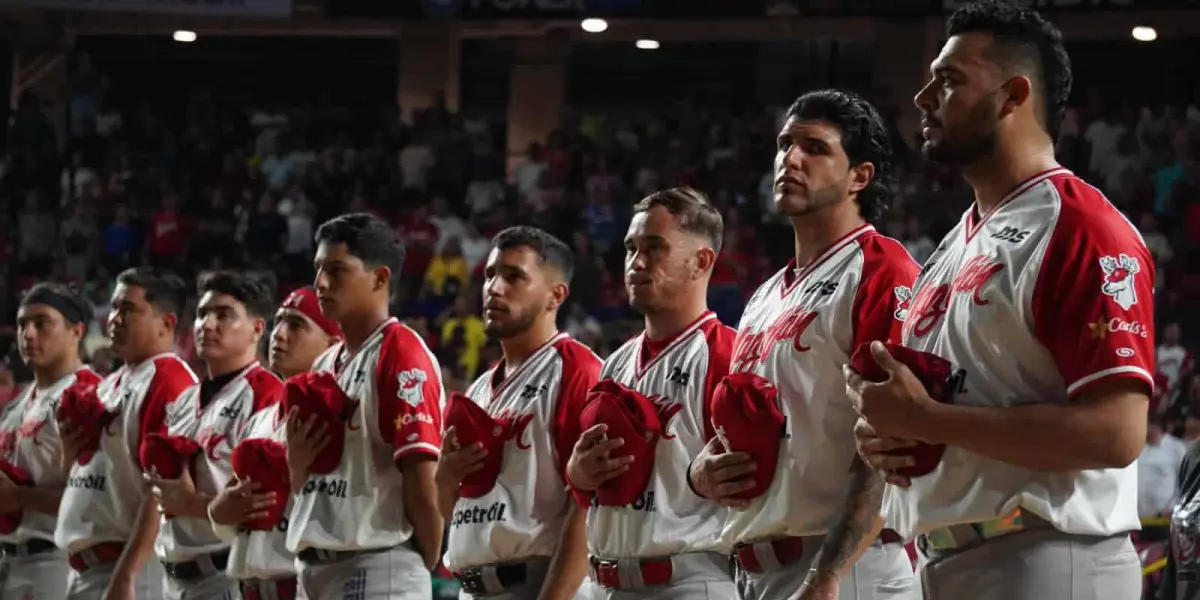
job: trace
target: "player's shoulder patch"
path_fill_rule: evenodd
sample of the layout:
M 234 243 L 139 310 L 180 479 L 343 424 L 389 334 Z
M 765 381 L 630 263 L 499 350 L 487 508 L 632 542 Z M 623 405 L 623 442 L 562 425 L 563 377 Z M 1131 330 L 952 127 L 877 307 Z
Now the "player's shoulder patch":
M 896 301 L 896 309 L 893 316 L 897 321 L 906 321 L 911 305 L 913 297 L 912 286 L 894 286 L 893 291 Z
M 424 402 L 423 386 L 430 376 L 424 369 L 416 368 L 411 369 L 403 370 L 396 375 L 398 387 L 397 390 L 397 397 L 416 409 Z

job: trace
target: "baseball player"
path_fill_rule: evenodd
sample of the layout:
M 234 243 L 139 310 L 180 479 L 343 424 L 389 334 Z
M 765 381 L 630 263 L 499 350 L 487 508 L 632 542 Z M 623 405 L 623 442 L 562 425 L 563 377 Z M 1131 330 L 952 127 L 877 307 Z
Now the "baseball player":
M 65 598 L 70 569 L 66 556 L 54 545 L 54 528 L 65 480 L 62 474 L 59 436 L 54 414 L 63 391 L 74 384 L 94 386 L 101 378 L 82 364 L 78 347 L 92 319 L 92 305 L 64 286 L 53 283 L 41 283 L 33 287 L 22 299 L 17 314 L 18 347 L 22 358 L 34 373 L 34 382 L 5 407 L 0 418 L 0 547 L 4 561 L 0 568 L 0 598 Z
M 234 588 L 226 574 L 230 543 L 215 536 L 207 511 L 210 500 L 230 478 L 233 441 L 252 415 L 278 400 L 282 384 L 276 376 L 257 362 L 257 346 L 265 330 L 265 317 L 271 309 L 269 289 L 245 275 L 226 270 L 203 274 L 198 283 L 199 299 L 196 310 L 194 326 L 198 356 L 205 364 L 207 379 L 187 389 L 168 409 L 167 435 L 193 441 L 199 452 L 184 459 L 177 479 L 151 471 L 147 477 L 164 515 L 154 549 L 166 572 L 164 587 L 165 597 L 173 599 L 221 599 Z
M 1060 32 L 1034 11 L 1000 1 L 967 4 L 949 18 L 947 42 L 931 66 L 932 79 L 914 98 L 922 113 L 923 152 L 930 158 L 958 166 L 975 192 L 975 202 L 923 266 L 903 330 L 903 346 L 949 361 L 951 395 L 934 394 L 880 344 L 874 344 L 873 359 L 887 375 L 880 383 L 866 383 L 852 372 L 847 378 L 862 418 L 855 427 L 863 459 L 891 477 L 883 504 L 888 523 L 906 537 L 919 535 L 925 598 L 1123 600 L 1141 597 L 1140 562 L 1127 533 L 1139 527 L 1135 460 L 1144 444 L 1148 401 L 1153 385 L 1154 263 L 1140 236 L 1103 194 L 1054 162 L 1053 142 L 1072 79 Z M 906 478 L 890 472 L 913 464 L 915 442 L 945 447 L 928 475 Z
M 723 533 L 733 545 L 740 599 L 785 600 L 790 597 L 859 599 L 916 598 L 911 566 L 898 534 L 882 528 L 879 512 L 885 482 L 856 456 L 853 431 L 857 416 L 847 394 L 842 369 L 858 346 L 873 340 L 899 340 L 905 305 L 918 268 L 900 242 L 880 235 L 866 220 L 877 218 L 887 205 L 891 168 L 889 134 L 878 112 L 862 98 L 838 89 L 806 92 L 791 105 L 777 139 L 775 166 L 775 205 L 793 222 L 795 259 L 757 289 L 743 313 L 730 367 L 732 372 L 757 374 L 774 385 L 785 423 L 776 468 L 768 488 L 752 500 L 739 493 L 751 486 L 750 454 L 726 451 L 716 439 L 693 462 L 691 473 L 696 492 L 733 507 Z M 749 430 L 748 435 L 770 435 Z
M 368 214 L 347 214 L 324 223 L 317 231 L 315 287 L 322 313 L 339 324 L 345 338 L 319 357 L 312 370 L 333 374 L 354 412 L 343 413 L 344 421 L 317 423 L 315 414 L 302 421 L 295 411 L 287 417 L 287 458 L 291 485 L 296 493 L 289 519 L 286 545 L 299 559 L 299 584 L 312 600 L 336 600 L 354 594 L 425 600 L 433 594 L 430 570 L 437 564 L 443 530 L 434 479 L 441 438 L 442 387 L 440 366 L 419 335 L 387 314 L 391 285 L 403 261 L 404 246 L 388 224 Z M 331 427 L 344 428 L 344 443 L 330 448 L 336 466 L 326 473 L 314 472 L 311 468 L 331 437 L 324 434 Z
M 719 538 L 727 510 L 717 503 L 696 495 L 687 486 L 687 464 L 713 436 L 708 404 L 713 388 L 727 373 L 735 331 L 719 323 L 706 304 L 707 284 L 723 238 L 721 216 L 701 193 L 684 187 L 654 193 L 637 203 L 625 240 L 625 281 L 631 305 L 644 315 L 645 331 L 624 344 L 603 363 L 601 378 L 635 391 L 639 402 L 652 401 L 661 436 L 653 446 L 607 434 L 603 422 L 586 430 L 574 448 L 567 472 L 572 485 L 591 506 L 587 516 L 587 540 L 591 556 L 593 581 L 604 587 L 604 597 L 611 599 L 654 598 L 658 599 L 731 598 L 735 596 L 728 558 L 730 547 Z M 635 500 L 627 505 L 605 505 L 592 495 L 605 485 L 621 487 L 637 486 Z M 622 477 L 640 471 L 650 483 L 622 481 Z M 636 454 L 613 452 L 624 445 L 646 447 Z
M 155 268 L 133 268 L 119 274 L 107 324 L 113 350 L 126 364 L 100 382 L 90 400 L 99 403 L 106 418 L 99 420 L 76 418 L 59 410 L 63 468 L 67 476 L 55 531 L 56 545 L 66 551 L 73 571 L 67 595 L 71 600 L 109 599 L 154 599 L 163 598 L 163 569 L 153 555 L 160 517 L 157 502 L 144 483 L 139 451 L 150 434 L 164 434 L 168 405 L 198 380 L 187 365 L 172 352 L 178 316 L 185 303 L 185 285 L 176 275 Z
M 468 444 L 468 433 L 492 433 L 461 431 L 455 407 L 449 407 L 438 472 L 439 506 L 450 527 L 445 564 L 462 582 L 464 597 L 522 600 L 565 600 L 577 597 L 588 567 L 585 527 L 586 509 L 577 508 L 567 492 L 564 468 L 579 434 L 579 417 L 588 391 L 598 378 L 601 362 L 590 349 L 557 330 L 557 311 L 568 295 L 573 266 L 572 252 L 567 245 L 539 228 L 520 226 L 504 230 L 494 238 L 484 273 L 484 320 L 488 334 L 500 340 L 504 359 L 474 381 L 466 396 L 486 413 L 480 421 L 501 431 L 489 449 L 480 441 Z M 463 480 L 484 470 L 487 455 L 500 467 L 488 481 Z
M 225 486 L 211 501 L 208 508 L 214 531 L 219 538 L 232 543 L 226 569 L 230 578 L 238 584 L 243 600 L 292 600 L 298 596 L 294 555 L 286 549 L 287 515 L 291 505 L 287 486 L 272 491 L 261 474 L 255 473 L 252 478 L 240 479 L 236 472 L 240 465 L 232 458 L 242 453 L 253 453 L 255 444 L 278 443 L 274 461 L 265 461 L 264 468 L 286 476 L 287 472 L 283 419 L 279 403 L 272 403 L 251 416 L 242 429 L 231 436 L 231 466 L 234 470 Z M 283 302 L 276 313 L 270 344 L 271 370 L 283 377 L 290 377 L 309 370 L 317 357 L 342 336 L 336 324 L 321 314 L 315 292 L 310 287 L 293 291 Z M 267 519 L 273 511 L 277 512 L 274 519 Z

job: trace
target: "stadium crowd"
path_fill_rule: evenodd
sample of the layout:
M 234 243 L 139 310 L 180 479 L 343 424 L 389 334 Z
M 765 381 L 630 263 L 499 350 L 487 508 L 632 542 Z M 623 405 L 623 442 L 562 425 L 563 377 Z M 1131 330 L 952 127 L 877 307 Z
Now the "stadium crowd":
M 97 306 L 98 321 L 86 342 L 90 358 L 102 372 L 113 367 L 100 326 L 116 272 L 135 264 L 165 265 L 187 276 L 226 265 L 252 270 L 271 282 L 280 297 L 311 280 L 314 226 L 344 211 L 370 210 L 392 221 L 409 248 L 394 312 L 423 334 L 442 360 L 448 388 L 460 389 L 498 355 L 498 347 L 486 338 L 480 318 L 479 272 L 492 234 L 513 223 L 533 223 L 572 244 L 579 265 L 563 327 L 604 356 L 637 328 L 622 294 L 621 242 L 631 203 L 655 189 L 686 183 L 707 192 L 727 219 L 725 247 L 713 278 L 710 302 L 722 320 L 735 325 L 747 295 L 780 266 L 791 252 L 790 229 L 773 212 L 770 157 L 779 109 L 734 116 L 698 101 L 682 102 L 666 115 L 569 110 L 559 129 L 527 152 L 507 175 L 502 122 L 453 114 L 441 106 L 417 112 L 406 123 L 380 105 L 342 106 L 326 101 L 280 103 L 212 90 L 194 90 L 183 112 L 146 105 L 114 108 L 105 98 L 105 78 L 86 61 L 79 61 L 72 87 L 69 141 L 61 145 L 40 100 L 27 93 L 14 111 L 0 183 L 0 299 L 1 401 L 13 397 L 28 378 L 12 343 L 12 321 L 21 291 L 46 278 L 78 285 Z M 1161 399 L 1155 413 L 1167 417 L 1167 429 L 1190 440 L 1200 433 L 1200 378 L 1191 371 L 1200 313 L 1187 309 L 1200 299 L 1200 111 L 1186 103 L 1140 107 L 1105 104 L 1095 90 L 1085 90 L 1070 112 L 1057 145 L 1061 161 L 1102 189 L 1140 229 L 1158 262 L 1157 298 Z M 900 177 L 891 210 L 878 225 L 921 262 L 967 206 L 971 195 L 958 176 L 906 151 L 897 157 Z M 194 345 L 183 327 L 177 350 L 194 361 Z

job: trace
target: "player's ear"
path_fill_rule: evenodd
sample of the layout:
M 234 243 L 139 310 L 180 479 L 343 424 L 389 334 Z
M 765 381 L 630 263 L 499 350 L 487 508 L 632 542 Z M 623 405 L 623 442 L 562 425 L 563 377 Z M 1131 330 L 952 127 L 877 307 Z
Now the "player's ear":
M 372 270 L 375 276 L 374 289 L 376 291 L 389 288 L 390 279 L 392 274 L 389 267 L 385 266 L 379 266 Z
M 867 187 L 873 177 L 875 168 L 873 163 L 864 161 L 850 168 L 850 174 L 851 177 L 849 189 L 850 193 L 857 194 Z
M 265 319 L 259 317 L 255 317 L 252 322 L 255 336 L 255 339 L 258 340 L 262 338 L 266 331 L 266 324 Z
M 1032 91 L 1032 83 L 1028 77 L 1021 75 L 1010 79 L 1003 85 L 1001 89 L 1004 95 L 1001 98 L 1001 104 L 999 108 L 999 116 L 1003 117 L 1013 113 L 1022 105 L 1027 103 L 1030 99 Z
M 696 268 L 693 274 L 693 279 L 698 279 L 706 273 L 711 271 L 715 263 L 717 253 L 712 247 L 704 246 L 697 251 L 694 258 Z
M 556 310 L 564 304 L 570 294 L 568 285 L 564 282 L 558 282 L 551 287 L 551 300 L 548 308 L 551 310 Z

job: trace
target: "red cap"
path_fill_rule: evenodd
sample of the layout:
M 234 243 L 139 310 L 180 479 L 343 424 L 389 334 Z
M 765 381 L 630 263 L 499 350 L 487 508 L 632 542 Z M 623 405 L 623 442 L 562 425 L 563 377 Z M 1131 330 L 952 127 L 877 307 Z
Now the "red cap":
M 620 438 L 624 441 L 623 445 L 613 451 L 609 457 L 633 456 L 634 460 L 624 473 L 603 483 L 596 492 L 599 505 L 624 506 L 637 502 L 649 483 L 654 466 L 656 445 L 662 434 L 662 427 L 655 404 L 644 395 L 628 387 L 607 379 L 598 383 L 589 391 L 586 404 L 581 413 L 580 424 L 583 432 L 599 424 L 607 425 L 607 438 Z
M 466 447 L 475 443 L 480 443 L 487 453 L 483 460 L 483 467 L 465 476 L 460 487 L 460 496 L 468 498 L 479 498 L 492 490 L 502 468 L 504 448 L 509 421 L 495 419 L 482 407 L 466 395 L 457 392 L 452 394 L 445 409 L 444 420 L 446 428 L 455 427 L 456 438 L 461 447 Z
M 307 372 L 289 378 L 285 383 L 282 409 L 284 415 L 296 408 L 298 417 L 303 421 L 313 414 L 317 415 L 318 422 L 325 423 L 325 433 L 328 437 L 328 443 L 319 453 L 310 467 L 311 473 L 323 475 L 332 472 L 341 462 L 347 423 L 357 409 L 358 403 L 350 399 L 340 387 L 334 375 L 327 372 Z
M 739 499 L 754 499 L 766 493 L 775 475 L 786 420 L 780 409 L 777 398 L 777 388 L 766 379 L 753 373 L 740 372 L 727 375 L 716 387 L 713 393 L 711 415 L 713 427 L 728 452 L 743 452 L 749 454 L 757 466 L 753 474 L 754 487 L 730 496 Z
M 249 521 L 245 524 L 249 529 L 262 531 L 273 530 L 282 518 L 290 488 L 286 456 L 286 447 L 278 441 L 260 438 L 243 440 L 236 446 L 231 455 L 231 461 L 233 472 L 239 480 L 256 482 L 259 486 L 259 493 L 276 493 L 276 502 L 268 509 L 265 517 Z
M 0 473 L 2 473 L 17 486 L 28 487 L 32 486 L 33 482 L 29 473 L 23 468 L 13 465 L 7 461 L 0 459 Z M 0 514 L 0 534 L 9 534 L 16 530 L 23 518 L 23 512 L 20 508 L 12 512 Z
M 324 316 L 320 309 L 319 302 L 315 292 L 312 288 L 304 287 L 290 293 L 281 304 L 280 308 L 296 310 L 312 320 L 315 324 L 332 337 L 341 338 L 342 334 L 340 327 L 336 322 Z
M 953 398 L 953 390 L 950 384 L 950 378 L 953 373 L 953 367 L 949 362 L 935 355 L 891 343 L 885 343 L 888 352 L 899 362 L 907 366 L 925 387 L 932 399 L 949 404 Z M 945 450 L 945 445 L 918 442 L 915 447 L 892 451 L 888 453 L 899 456 L 912 456 L 915 465 L 894 470 L 897 475 L 911 478 L 926 475 L 934 470 L 940 461 Z M 883 382 L 889 376 L 876 362 L 870 351 L 870 343 L 863 343 L 855 351 L 851 358 L 850 367 L 868 382 Z
M 68 422 L 80 430 L 82 439 L 77 462 L 82 465 L 87 465 L 99 447 L 101 437 L 105 428 L 116 418 L 116 413 L 107 411 L 97 396 L 97 385 L 87 380 L 79 380 L 63 391 L 56 413 L 56 418 L 60 421 Z
M 200 451 L 200 446 L 194 441 L 186 437 L 174 435 L 167 435 L 159 433 L 150 433 L 145 438 L 139 450 L 139 457 L 141 465 L 146 472 L 164 479 L 176 479 L 182 476 L 183 471 L 190 458 Z

